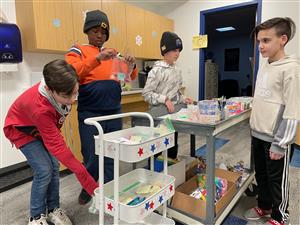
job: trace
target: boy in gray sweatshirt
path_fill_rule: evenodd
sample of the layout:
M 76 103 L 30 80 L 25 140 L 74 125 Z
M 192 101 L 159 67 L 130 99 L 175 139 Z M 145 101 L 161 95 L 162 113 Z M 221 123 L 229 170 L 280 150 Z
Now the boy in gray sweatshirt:
M 245 217 L 249 220 L 258 220 L 263 217 L 272 217 L 264 223 L 270 225 L 277 225 L 286 224 L 289 215 L 287 210 L 288 206 L 289 183 L 288 181 L 289 163 L 291 155 L 291 145 L 295 140 L 297 129 L 297 125 L 300 119 L 300 108 L 299 104 L 300 94 L 300 65 L 299 60 L 292 56 L 285 55 L 284 46 L 293 38 L 295 31 L 295 23 L 289 18 L 273 18 L 257 26 L 254 30 L 259 46 L 259 50 L 262 56 L 267 59 L 260 67 L 257 77 L 251 117 L 250 122 L 252 139 L 251 148 L 254 157 L 255 175 L 259 190 L 258 195 L 258 206 L 251 209 L 246 212 Z

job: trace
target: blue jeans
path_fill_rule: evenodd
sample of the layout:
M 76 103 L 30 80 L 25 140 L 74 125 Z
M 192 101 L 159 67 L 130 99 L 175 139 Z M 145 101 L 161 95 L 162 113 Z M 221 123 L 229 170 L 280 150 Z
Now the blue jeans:
M 46 211 L 59 207 L 59 164 L 58 160 L 51 155 L 47 150 L 41 141 L 37 140 L 29 143 L 21 147 L 20 149 L 27 159 L 28 164 L 30 165 L 33 171 L 33 179 L 31 191 L 30 208 L 30 213 L 31 217 L 35 217 L 41 214 L 46 214 Z

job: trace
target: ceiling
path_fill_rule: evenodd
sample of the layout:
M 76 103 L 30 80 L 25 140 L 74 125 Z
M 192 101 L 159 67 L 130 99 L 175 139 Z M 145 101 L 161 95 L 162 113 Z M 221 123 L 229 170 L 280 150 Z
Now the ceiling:
M 256 6 L 248 6 L 236 9 L 232 9 L 220 12 L 210 14 L 206 14 L 206 34 L 211 37 L 227 37 L 241 35 L 250 35 L 255 26 L 256 10 Z M 214 29 L 221 27 L 226 27 L 231 26 L 237 30 L 225 32 L 219 32 Z

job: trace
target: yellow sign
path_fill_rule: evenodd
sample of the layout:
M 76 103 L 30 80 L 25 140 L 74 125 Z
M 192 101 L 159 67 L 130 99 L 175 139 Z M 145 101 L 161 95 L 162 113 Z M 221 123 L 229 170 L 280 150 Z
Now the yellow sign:
M 207 48 L 208 40 L 208 36 L 206 35 L 195 35 L 197 36 L 193 36 L 193 49 L 206 48 Z

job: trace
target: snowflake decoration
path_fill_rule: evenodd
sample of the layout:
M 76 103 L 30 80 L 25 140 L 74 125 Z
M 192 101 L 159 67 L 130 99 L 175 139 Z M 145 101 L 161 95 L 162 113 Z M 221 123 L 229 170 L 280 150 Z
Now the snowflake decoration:
M 141 46 L 142 44 L 142 37 L 139 35 L 137 35 L 135 39 L 136 43 L 136 45 Z

